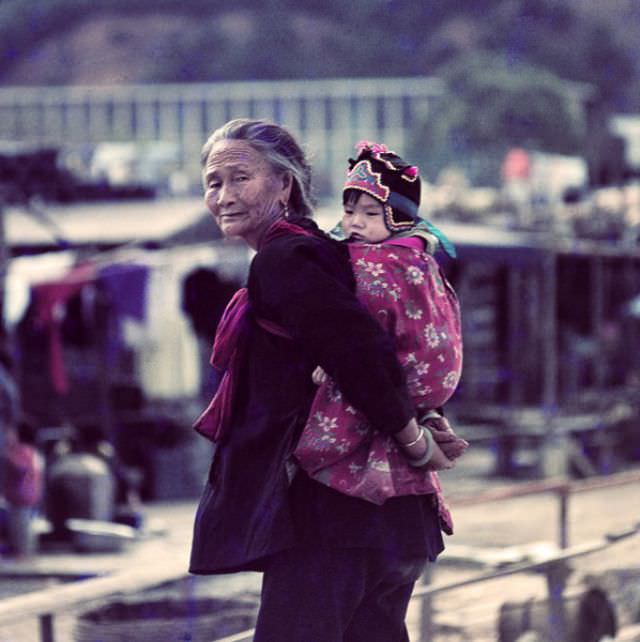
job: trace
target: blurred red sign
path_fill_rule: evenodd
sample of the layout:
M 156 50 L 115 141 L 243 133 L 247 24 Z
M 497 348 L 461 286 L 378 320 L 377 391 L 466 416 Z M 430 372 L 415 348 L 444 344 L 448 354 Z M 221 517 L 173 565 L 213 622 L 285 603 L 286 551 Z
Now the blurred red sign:
M 518 148 L 514 148 L 507 153 L 503 162 L 502 169 L 502 176 L 504 180 L 527 179 L 530 177 L 531 169 L 531 164 L 529 155 L 525 150 Z

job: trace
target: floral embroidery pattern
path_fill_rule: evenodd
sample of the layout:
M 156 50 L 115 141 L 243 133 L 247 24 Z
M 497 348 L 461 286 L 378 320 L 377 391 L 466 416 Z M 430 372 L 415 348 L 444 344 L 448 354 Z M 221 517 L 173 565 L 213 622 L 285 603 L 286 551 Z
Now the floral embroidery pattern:
M 327 432 L 331 430 L 336 428 L 337 419 L 326 416 L 318 412 L 314 416 L 318 424 L 318 426 L 322 431 Z
M 429 372 L 430 363 L 420 362 L 416 364 L 415 369 L 417 375 L 420 376 L 425 375 Z
M 417 305 L 415 301 L 409 301 L 405 303 L 405 313 L 407 317 L 412 320 L 418 320 L 422 319 L 423 313 L 422 309 Z
M 460 376 L 457 371 L 452 371 L 447 374 L 443 380 L 442 385 L 446 388 L 455 389 L 458 384 Z
M 424 282 L 424 275 L 423 271 L 419 268 L 415 266 L 409 266 L 406 271 L 406 278 L 408 282 L 413 285 L 418 285 Z
M 424 332 L 424 336 L 428 346 L 432 348 L 438 346 L 440 342 L 440 339 L 433 323 L 425 325 Z
M 384 273 L 384 269 L 381 263 L 366 262 L 365 268 L 366 272 L 370 273 L 374 277 L 379 276 Z M 386 284 L 383 284 L 383 288 L 384 286 Z

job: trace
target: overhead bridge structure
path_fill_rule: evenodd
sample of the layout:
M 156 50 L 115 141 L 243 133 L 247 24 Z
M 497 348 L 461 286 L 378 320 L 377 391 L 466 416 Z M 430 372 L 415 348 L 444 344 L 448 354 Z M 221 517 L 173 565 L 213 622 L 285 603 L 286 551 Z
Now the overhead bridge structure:
M 400 154 L 405 153 L 418 125 L 427 119 L 434 103 L 444 92 L 443 82 L 433 77 L 237 82 L 201 84 L 168 84 L 105 86 L 17 87 L 0 89 L 0 140 L 24 142 L 40 146 L 79 145 L 117 141 L 164 141 L 177 143 L 181 151 L 182 168 L 193 178 L 199 175 L 198 156 L 202 144 L 210 132 L 231 118 L 246 117 L 271 119 L 288 127 L 304 144 L 310 153 L 320 188 L 327 194 L 335 193 L 343 181 L 345 161 L 352 152 L 354 143 L 363 138 L 383 141 Z

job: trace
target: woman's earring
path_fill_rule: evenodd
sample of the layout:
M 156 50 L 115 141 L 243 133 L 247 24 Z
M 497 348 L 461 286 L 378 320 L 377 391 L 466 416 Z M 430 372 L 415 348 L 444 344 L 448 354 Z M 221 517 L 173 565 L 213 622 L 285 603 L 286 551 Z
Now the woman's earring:
M 288 203 L 284 203 L 283 210 L 283 215 L 285 219 L 288 219 L 290 215 Z

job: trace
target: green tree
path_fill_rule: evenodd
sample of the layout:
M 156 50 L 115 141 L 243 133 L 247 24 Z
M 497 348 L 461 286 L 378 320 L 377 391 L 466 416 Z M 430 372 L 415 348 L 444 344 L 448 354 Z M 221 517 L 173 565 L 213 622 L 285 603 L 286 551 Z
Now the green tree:
M 447 92 L 431 112 L 416 138 L 415 156 L 434 174 L 447 165 L 454 163 L 463 166 L 477 182 L 493 182 L 499 160 L 510 147 L 517 146 L 549 152 L 571 154 L 579 153 L 581 146 L 581 124 L 577 114 L 572 111 L 571 86 L 544 69 L 525 64 L 509 65 L 503 58 L 489 54 L 475 55 L 462 57 L 438 70 L 438 75 L 446 82 Z
M 597 87 L 601 99 L 610 104 L 623 104 L 631 98 L 626 95 L 626 89 L 636 72 L 631 55 L 616 39 L 612 30 L 605 22 L 599 21 L 586 11 L 579 11 L 569 3 L 552 0 L 504 0 L 493 13 L 489 22 L 483 26 L 492 25 L 485 35 L 484 46 L 493 51 L 500 51 L 515 61 L 527 62 L 547 69 L 564 79 L 590 83 Z

